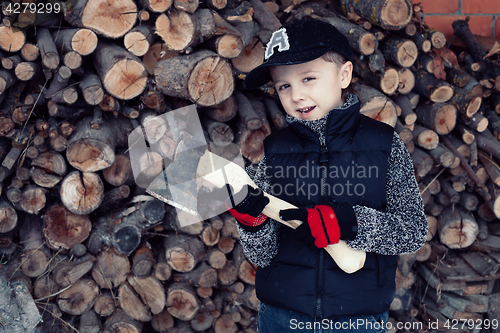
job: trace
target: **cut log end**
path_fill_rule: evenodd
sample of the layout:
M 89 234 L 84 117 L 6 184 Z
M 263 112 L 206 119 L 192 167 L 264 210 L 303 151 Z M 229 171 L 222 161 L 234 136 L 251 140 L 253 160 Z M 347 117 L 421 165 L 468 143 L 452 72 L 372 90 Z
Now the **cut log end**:
M 234 89 L 234 81 L 230 64 L 225 60 L 219 57 L 211 56 L 205 58 L 196 64 L 191 73 L 188 83 L 188 88 L 189 94 L 192 100 L 203 106 L 209 106 L 218 104 L 227 99 L 232 93 Z
M 398 30 L 404 27 L 409 23 L 412 16 L 412 6 L 410 2 L 403 0 L 387 0 L 383 6 L 380 18 L 385 28 L 392 30 Z
M 81 17 L 81 24 L 85 27 L 92 29 L 105 36 L 111 38 L 118 38 L 124 36 L 134 25 L 137 19 L 137 5 L 131 0 L 121 0 L 108 3 L 94 0 L 95 1 L 88 1 L 79 16 Z
M 123 59 L 123 60 L 116 62 L 106 73 L 103 79 L 103 85 L 110 94 L 120 99 L 129 100 L 136 97 L 144 91 L 147 81 L 147 73 L 145 67 L 141 62 L 128 59 Z

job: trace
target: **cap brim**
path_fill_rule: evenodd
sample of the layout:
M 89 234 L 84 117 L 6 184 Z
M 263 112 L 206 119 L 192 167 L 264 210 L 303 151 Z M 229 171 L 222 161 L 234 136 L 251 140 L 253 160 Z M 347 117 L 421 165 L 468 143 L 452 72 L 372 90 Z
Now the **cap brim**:
M 273 56 L 266 62 L 255 68 L 250 72 L 247 75 L 243 83 L 243 88 L 248 90 L 257 88 L 267 83 L 272 80 L 269 70 L 269 67 L 274 66 L 278 66 L 291 65 L 303 63 L 317 59 L 331 49 L 331 47 L 321 47 L 311 50 L 307 50 L 307 52 L 303 52 L 278 54 Z

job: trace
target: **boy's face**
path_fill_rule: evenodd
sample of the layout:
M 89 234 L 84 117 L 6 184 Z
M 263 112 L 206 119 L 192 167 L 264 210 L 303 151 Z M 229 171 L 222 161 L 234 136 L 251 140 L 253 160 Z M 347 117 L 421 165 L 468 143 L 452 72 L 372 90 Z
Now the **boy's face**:
M 335 108 L 341 107 L 343 103 L 341 96 L 342 89 L 346 89 L 352 79 L 352 63 L 348 61 L 340 67 L 336 63 L 325 61 L 321 57 L 303 64 L 270 67 L 270 71 L 276 91 L 285 110 L 289 115 L 297 119 L 312 120 L 320 119 Z

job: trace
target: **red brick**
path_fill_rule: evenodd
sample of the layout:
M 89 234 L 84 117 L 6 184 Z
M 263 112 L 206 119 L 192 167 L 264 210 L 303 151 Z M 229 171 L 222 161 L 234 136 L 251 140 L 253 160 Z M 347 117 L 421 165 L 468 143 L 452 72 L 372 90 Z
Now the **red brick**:
M 500 8 L 498 0 L 462 0 L 462 14 L 474 14 L 478 13 L 487 14 L 496 14 L 500 13 Z
M 459 10 L 459 0 L 421 0 L 417 1 L 413 1 L 416 3 L 420 3 L 424 14 L 435 13 L 452 14 L 456 14 Z
M 453 21 L 460 19 L 464 19 L 467 17 L 465 15 L 461 16 L 450 15 L 450 16 L 433 15 L 431 16 L 425 16 L 425 22 L 430 28 L 434 28 L 444 33 L 448 41 L 450 40 L 453 35 L 453 30 L 452 25 Z M 487 37 L 491 37 L 492 23 L 492 16 L 471 16 L 469 22 L 469 27 L 473 34 L 479 35 Z

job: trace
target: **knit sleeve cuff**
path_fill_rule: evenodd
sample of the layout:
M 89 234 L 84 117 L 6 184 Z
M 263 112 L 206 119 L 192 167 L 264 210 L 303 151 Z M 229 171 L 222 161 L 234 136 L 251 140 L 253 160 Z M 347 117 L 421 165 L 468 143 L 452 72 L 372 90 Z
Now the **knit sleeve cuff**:
M 358 229 L 357 220 L 354 210 L 352 206 L 346 203 L 334 203 L 332 207 L 336 215 L 341 234 L 341 239 L 344 240 L 351 241 L 356 238 Z
M 267 224 L 268 224 L 270 219 L 267 217 L 265 220 L 265 221 L 258 225 L 254 226 L 245 225 L 237 220 L 238 225 L 243 229 L 249 232 L 253 232 L 252 233 L 256 232 L 260 230 Z

